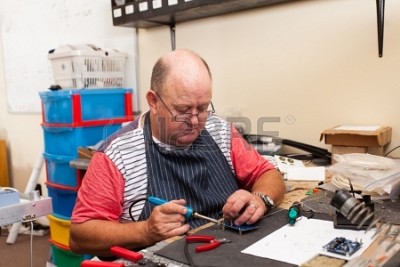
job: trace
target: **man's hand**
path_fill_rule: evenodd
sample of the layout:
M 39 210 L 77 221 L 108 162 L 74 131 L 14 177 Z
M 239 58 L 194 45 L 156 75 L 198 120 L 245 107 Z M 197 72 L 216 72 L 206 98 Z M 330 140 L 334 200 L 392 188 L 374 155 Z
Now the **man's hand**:
M 143 233 L 154 243 L 164 240 L 171 237 L 176 236 L 182 235 L 189 230 L 189 225 L 185 223 L 185 215 L 187 211 L 185 207 L 186 201 L 182 199 L 178 200 L 174 200 L 159 206 L 155 206 L 149 218 L 144 225 Z
M 234 223 L 237 225 L 248 224 L 253 224 L 257 222 L 266 212 L 266 208 L 264 204 L 260 198 L 252 194 L 251 192 L 242 189 L 235 192 L 228 198 L 226 203 L 223 208 L 223 214 L 225 219 L 235 219 Z

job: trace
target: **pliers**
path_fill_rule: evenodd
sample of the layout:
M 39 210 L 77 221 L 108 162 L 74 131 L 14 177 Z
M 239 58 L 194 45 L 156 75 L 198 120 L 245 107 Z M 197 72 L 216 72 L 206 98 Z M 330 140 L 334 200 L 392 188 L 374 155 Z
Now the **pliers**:
M 81 263 L 81 267 L 125 267 L 142 265 L 149 266 L 166 266 L 163 264 L 158 264 L 151 261 L 152 260 L 145 259 L 143 254 L 136 252 L 117 246 L 114 246 L 110 248 L 110 252 L 114 255 L 130 261 L 134 263 L 135 264 L 127 266 L 122 262 L 104 262 L 85 260 Z
M 208 243 L 208 244 L 196 246 L 195 250 L 197 253 L 212 250 L 218 247 L 222 244 L 232 242 L 228 239 L 224 238 L 216 239 L 215 236 L 207 235 L 188 235 L 190 236 L 186 236 L 186 242 L 189 243 Z

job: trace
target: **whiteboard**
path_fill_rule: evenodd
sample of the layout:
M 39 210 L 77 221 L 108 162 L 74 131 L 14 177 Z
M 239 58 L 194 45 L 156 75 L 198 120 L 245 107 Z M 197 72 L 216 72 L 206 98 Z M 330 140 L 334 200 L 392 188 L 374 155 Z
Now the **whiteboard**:
M 47 90 L 54 83 L 51 73 L 50 63 L 47 56 L 50 49 L 54 49 L 61 45 L 92 44 L 101 48 L 113 48 L 128 54 L 125 72 L 125 87 L 136 89 L 136 76 L 135 65 L 137 54 L 135 29 L 113 26 L 110 0 L 8 0 L 0 0 L 0 18 L 4 68 L 7 103 L 9 112 L 26 112 L 30 113 L 41 112 L 41 102 L 38 92 Z

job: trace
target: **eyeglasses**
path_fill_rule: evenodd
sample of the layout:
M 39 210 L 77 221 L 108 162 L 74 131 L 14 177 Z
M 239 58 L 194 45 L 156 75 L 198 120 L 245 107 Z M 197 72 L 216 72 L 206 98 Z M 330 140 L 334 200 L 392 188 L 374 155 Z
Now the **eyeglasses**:
M 155 93 L 161 101 L 165 107 L 177 123 L 178 122 L 187 122 L 191 120 L 193 116 L 196 116 L 198 120 L 199 121 L 203 122 L 207 120 L 211 115 L 215 113 L 215 110 L 212 102 L 210 102 L 211 108 L 211 110 L 208 110 L 197 113 L 198 114 L 187 113 L 175 115 L 173 113 L 168 107 L 161 97 L 156 91 Z

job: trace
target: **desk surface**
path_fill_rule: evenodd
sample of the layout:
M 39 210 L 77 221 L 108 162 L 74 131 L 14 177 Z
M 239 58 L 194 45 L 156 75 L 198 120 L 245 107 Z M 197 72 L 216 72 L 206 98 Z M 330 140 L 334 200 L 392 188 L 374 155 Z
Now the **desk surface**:
M 373 259 L 375 262 L 375 267 L 382 266 L 398 251 L 400 250 L 400 243 L 387 252 L 385 250 L 391 242 L 391 238 L 377 238 L 359 258 L 348 263 L 348 266 L 368 266 L 369 260 Z M 288 209 L 294 201 L 299 201 L 308 196 L 306 194 L 309 189 L 317 186 L 317 182 L 290 182 L 290 186 L 292 186 L 293 191 L 288 192 L 285 196 L 284 200 L 278 208 Z M 259 266 L 265 266 L 265 259 L 258 259 L 258 257 L 254 257 L 249 260 L 250 265 Z M 201 233 L 208 234 L 213 233 L 215 226 L 212 224 L 208 224 L 209 228 L 202 229 Z M 279 220 L 286 220 L 287 212 L 281 212 L 280 217 L 273 217 L 274 221 Z M 294 266 L 289 264 L 277 262 L 269 262 L 270 266 Z M 178 242 L 173 243 L 172 251 L 179 251 L 180 248 Z M 174 263 L 179 265 L 176 266 L 188 266 L 184 264 L 172 261 Z M 170 251 L 166 254 L 161 251 L 161 255 L 166 256 Z M 159 263 L 166 259 L 161 257 Z M 330 212 L 334 212 L 333 206 L 331 208 Z M 230 256 L 226 255 L 222 258 L 226 258 Z M 235 261 L 238 265 L 236 266 L 243 266 Z M 271 219 L 267 222 L 270 224 L 272 220 Z M 157 249 L 161 248 L 159 243 Z M 316 194 L 315 199 L 319 198 Z M 161 243 L 166 245 L 165 241 Z M 217 258 L 213 260 L 219 261 Z M 307 198 L 314 198 L 311 196 Z M 328 217 L 332 218 L 330 214 Z M 246 238 L 253 238 L 249 236 Z M 234 241 L 238 243 L 238 240 Z M 227 266 L 222 264 L 221 266 Z
M 173 266 L 180 266 L 184 267 L 188 266 L 187 264 L 170 259 L 176 259 L 176 252 L 182 251 L 182 241 L 179 236 L 165 241 L 160 242 L 153 246 L 141 251 L 145 256 L 147 258 L 157 263 L 162 263 L 170 267 Z M 400 244 L 388 253 L 384 251 L 391 239 L 386 239 L 383 241 L 376 239 L 356 262 L 355 261 L 349 262 L 347 266 L 361 266 L 359 267 L 368 266 L 369 259 L 379 259 L 381 262 L 375 262 L 375 267 L 382 266 L 389 260 L 391 256 L 400 249 Z M 290 182 L 290 185 L 293 190 L 286 194 L 283 203 L 277 208 L 283 208 L 287 209 L 295 201 L 299 201 L 304 199 L 308 190 L 316 186 L 316 182 Z M 286 263 L 278 262 L 270 260 L 266 265 L 266 259 L 246 255 L 240 257 L 245 257 L 247 264 L 243 265 L 245 263 L 235 261 L 235 266 L 271 266 L 292 267 L 293 265 Z M 219 233 L 218 227 L 212 223 L 210 223 L 202 227 L 194 229 L 189 232 L 193 233 L 199 231 L 203 234 L 214 234 Z M 221 256 L 221 254 L 210 253 L 211 261 L 214 266 L 227 266 L 220 262 L 222 257 L 224 259 L 229 258 L 234 251 L 230 250 L 228 253 Z M 278 228 L 282 224 L 282 220 L 286 220 L 287 212 L 279 212 L 278 217 L 268 218 L 268 224 L 279 223 L 274 227 Z M 241 243 L 238 233 L 232 236 L 228 236 L 228 238 L 233 238 L 235 244 Z M 195 262 L 202 266 L 200 256 L 195 254 L 193 256 Z M 248 236 L 246 238 L 254 240 L 250 240 L 250 243 L 255 242 L 256 238 Z M 169 250 L 165 253 L 166 249 L 168 244 Z M 390 265 L 390 267 L 395 266 L 400 266 L 398 265 Z M 240 253 L 240 249 L 236 252 Z M 385 254 L 385 258 L 381 256 Z
M 363 254 L 359 259 L 360 263 L 351 266 L 364 266 L 369 259 L 375 259 L 376 257 L 380 257 L 380 261 L 374 266 L 383 266 L 395 252 L 400 251 L 400 245 L 396 245 L 389 253 L 382 251 L 382 247 L 388 247 L 384 245 L 390 243 L 390 239 L 384 240 L 376 239 L 371 245 Z M 307 197 L 306 193 L 311 189 L 318 187 L 318 182 L 309 182 L 287 181 L 286 184 L 289 190 L 285 195 L 284 199 L 278 208 L 287 209 L 296 201 L 300 201 Z M 187 266 L 186 264 L 174 261 L 164 257 L 156 255 L 155 252 L 166 246 L 172 242 L 181 238 L 179 237 L 158 243 L 154 246 L 141 251 L 145 256 L 147 258 L 159 263 L 163 263 L 170 266 Z M 70 166 L 82 170 L 86 170 L 90 160 L 84 159 L 78 159 L 70 162 Z M 191 232 L 200 231 L 209 227 L 213 227 L 213 223 L 210 223 L 201 228 L 192 230 Z M 283 264 L 278 266 L 293 266 L 293 265 Z M 381 242 L 381 246 L 379 246 L 379 242 Z M 385 255 L 385 257 L 381 257 L 381 255 Z M 271 266 L 277 266 L 275 264 Z

